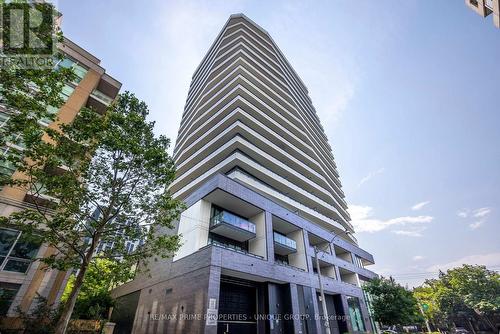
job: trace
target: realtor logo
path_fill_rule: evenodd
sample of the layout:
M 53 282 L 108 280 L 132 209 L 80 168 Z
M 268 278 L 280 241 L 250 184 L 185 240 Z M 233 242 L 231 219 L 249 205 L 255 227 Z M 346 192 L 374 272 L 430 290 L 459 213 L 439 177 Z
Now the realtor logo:
M 43 67 L 50 57 L 51 60 L 56 47 L 55 33 L 56 11 L 53 4 L 39 1 L 29 1 L 24 3 L 6 2 L 0 4 L 0 30 L 2 66 L 7 62 L 14 63 L 22 67 Z M 12 58 L 19 58 L 15 60 Z

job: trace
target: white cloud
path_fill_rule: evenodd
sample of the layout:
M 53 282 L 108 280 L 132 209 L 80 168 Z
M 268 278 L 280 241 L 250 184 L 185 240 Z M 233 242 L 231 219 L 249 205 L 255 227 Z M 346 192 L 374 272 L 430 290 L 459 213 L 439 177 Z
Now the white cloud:
M 391 232 L 400 235 L 412 237 L 422 237 L 423 235 L 422 233 L 428 228 L 425 226 L 418 226 L 414 227 L 408 228 L 404 230 L 394 230 Z
M 491 209 L 487 207 L 483 207 L 483 208 L 476 209 L 473 213 L 473 216 L 477 218 L 480 218 L 488 216 L 491 212 Z
M 416 211 L 422 209 L 422 208 L 430 203 L 430 201 L 425 201 L 418 203 L 412 206 L 411 209 L 411 210 Z
M 412 260 L 415 261 L 420 261 L 424 259 L 425 259 L 425 257 L 420 255 L 417 255 L 413 257 Z
M 477 221 L 473 223 L 469 224 L 469 227 L 473 230 L 477 229 L 483 225 L 484 224 L 484 220 L 481 220 Z
M 495 253 L 472 255 L 461 258 L 457 260 L 442 264 L 437 264 L 432 266 L 427 269 L 427 271 L 432 272 L 436 272 L 440 270 L 447 270 L 455 267 L 459 267 L 464 264 L 477 265 L 484 265 L 488 267 L 499 266 L 500 264 L 500 251 Z
M 362 186 L 363 184 L 367 182 L 375 176 L 381 174 L 385 171 L 385 168 L 381 168 L 375 171 L 372 171 L 367 175 L 361 179 L 358 185 L 358 188 Z
M 373 208 L 368 206 L 351 205 L 349 209 L 353 225 L 357 233 L 358 232 L 365 232 L 372 233 L 381 231 L 393 227 L 397 226 L 401 227 L 404 226 L 407 228 L 393 231 L 393 233 L 409 236 L 420 236 L 422 232 L 427 228 L 421 225 L 432 222 L 433 217 L 429 216 L 403 216 L 385 220 L 373 218 Z
M 475 218 L 475 221 L 471 223 L 468 225 L 471 230 L 475 230 L 481 227 L 486 221 L 492 210 L 491 208 L 487 207 L 484 207 L 473 210 L 465 209 L 462 209 L 457 212 L 457 216 L 461 217 L 462 218 Z
M 469 210 L 467 209 L 463 209 L 458 211 L 457 212 L 457 216 L 458 216 L 462 218 L 467 218 L 469 213 Z

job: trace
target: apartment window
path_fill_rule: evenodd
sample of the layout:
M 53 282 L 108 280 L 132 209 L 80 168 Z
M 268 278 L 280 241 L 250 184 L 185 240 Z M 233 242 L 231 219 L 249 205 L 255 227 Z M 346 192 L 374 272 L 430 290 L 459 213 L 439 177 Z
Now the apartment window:
M 478 7 L 478 1 L 476 0 L 470 0 L 470 4 L 471 4 L 476 7 Z
M 0 282 L 0 316 L 6 315 L 17 293 L 21 286 L 20 284 L 16 284 L 3 282 Z
M 9 112 L 4 111 L 0 111 L 0 135 L 6 136 L 8 142 L 11 144 L 18 146 L 22 148 L 23 146 L 21 135 L 19 134 L 6 133 L 6 129 L 5 128 L 7 124 L 7 123 L 11 116 Z
M 241 242 L 213 233 L 209 233 L 209 241 L 208 239 L 209 244 L 212 244 L 220 246 L 234 250 L 244 252 L 248 252 L 248 242 Z
M 60 92 L 62 99 L 63 97 L 64 101 L 68 101 L 67 100 L 72 93 L 74 92 L 74 88 L 68 84 L 66 84 L 62 87 L 61 94 Z
M 10 117 L 10 115 L 5 112 L 0 112 L 0 128 L 1 128 L 6 125 L 7 122 Z
M 73 81 L 78 84 L 84 77 L 88 71 L 87 69 L 75 61 L 69 58 L 64 58 L 63 60 L 59 61 L 56 65 L 56 70 L 60 68 L 67 68 L 72 69 L 72 70 L 76 77 Z
M 289 265 L 289 260 L 287 255 L 285 255 L 275 254 L 275 262 L 280 264 Z
M 6 271 L 22 273 L 26 273 L 33 259 L 36 255 L 40 247 L 39 243 L 23 238 L 22 233 L 18 231 L 10 229 L 0 228 L 0 271 Z
M 9 146 L 3 146 L 5 147 L 0 147 L 0 157 L 1 155 L 0 164 L 0 175 L 8 176 L 9 177 L 13 174 L 16 169 L 14 165 L 11 161 L 5 160 L 9 156 L 19 156 L 20 154 L 19 150 L 16 149 Z

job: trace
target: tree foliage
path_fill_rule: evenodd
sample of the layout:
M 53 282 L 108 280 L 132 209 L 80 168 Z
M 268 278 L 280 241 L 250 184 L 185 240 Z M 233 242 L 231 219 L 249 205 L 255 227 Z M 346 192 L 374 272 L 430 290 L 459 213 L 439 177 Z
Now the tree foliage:
M 376 278 L 365 284 L 363 288 L 372 297 L 372 301 L 371 305 L 373 309 L 373 314 L 374 320 L 388 326 L 399 325 L 411 325 L 422 322 L 422 318 L 419 312 L 417 301 L 411 292 L 395 282 L 392 278 L 388 279 L 384 278 Z
M 78 270 L 73 290 L 63 311 L 62 318 L 67 323 L 87 269 L 93 258 L 119 259 L 130 267 L 153 256 L 166 257 L 177 249 L 179 240 L 175 234 L 155 233 L 159 230 L 167 231 L 172 227 L 171 222 L 179 215 L 182 205 L 172 198 L 167 189 L 174 176 L 174 164 L 168 153 L 169 140 L 162 136 L 156 137 L 153 132 L 154 123 L 146 120 L 149 108 L 132 94 L 124 92 L 102 117 L 92 110 L 83 108 L 71 124 L 60 124 L 56 127 L 43 127 L 33 120 L 31 128 L 22 125 L 34 117 L 28 109 L 17 103 L 18 112 L 10 120 L 11 133 L 21 133 L 24 147 L 21 158 L 9 157 L 23 176 L 3 180 L 3 184 L 23 188 L 44 201 L 35 201 L 35 209 L 23 210 L 2 218 L 4 223 L 56 248 L 58 253 L 40 260 L 53 268 L 65 270 L 74 268 Z M 143 245 L 133 252 L 127 252 L 126 243 L 131 240 L 144 240 Z M 99 242 L 113 242 L 113 247 L 95 255 Z M 31 101 L 33 97 L 22 97 Z M 98 215 L 92 214 L 97 209 Z
M 124 283 L 133 278 L 134 274 L 134 269 L 127 266 L 124 266 L 122 262 L 116 260 L 102 259 L 94 259 L 85 274 L 82 286 L 77 298 L 72 318 L 77 319 L 107 319 L 109 308 L 114 306 L 114 301 L 111 295 L 110 290 L 120 284 Z M 62 298 L 63 304 L 68 299 L 75 283 L 76 275 L 72 275 L 69 280 Z
M 433 311 L 429 310 L 426 314 L 428 318 L 439 323 L 445 322 L 449 328 L 452 323 L 463 321 L 468 324 L 481 322 L 488 328 L 495 330 L 494 319 L 499 319 L 500 315 L 500 274 L 490 270 L 483 266 L 462 265 L 464 266 L 452 269 L 440 274 L 438 279 L 427 280 L 423 286 L 415 289 L 415 296 L 420 300 L 425 301 L 433 306 Z

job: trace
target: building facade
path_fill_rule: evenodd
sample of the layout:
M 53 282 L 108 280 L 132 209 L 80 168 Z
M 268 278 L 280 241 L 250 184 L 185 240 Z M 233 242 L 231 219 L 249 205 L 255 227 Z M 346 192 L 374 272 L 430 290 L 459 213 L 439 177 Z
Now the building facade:
M 0 316 L 16 317 L 18 307 L 25 312 L 32 310 L 35 305 L 32 300 L 38 295 L 47 298 L 49 304 L 57 305 L 70 273 L 56 270 L 49 270 L 41 263 L 31 259 L 50 256 L 56 252 L 55 248 L 48 245 L 40 245 L 24 242 L 21 232 L 0 226 Z M 105 73 L 105 69 L 100 66 L 100 60 L 70 40 L 66 38 L 58 47 L 65 57 L 56 65 L 72 69 L 76 75 L 74 82 L 66 83 L 62 91 L 65 103 L 59 110 L 53 110 L 58 120 L 43 125 L 56 129 L 56 122 L 68 123 L 72 121 L 82 107 L 93 107 L 96 112 L 101 114 L 105 112 L 108 105 L 114 101 L 122 85 L 117 80 Z M 7 216 L 13 212 L 25 209 L 35 208 L 34 204 L 50 203 L 51 198 L 40 194 L 32 194 L 21 188 L 3 187 L 0 191 L 0 215 Z M 23 148 L 8 142 L 5 147 L 0 147 L 0 154 L 16 152 L 22 154 Z M 21 176 L 8 163 L 0 164 L 0 173 L 17 177 Z M 5 106 L 0 105 L 0 129 L 9 121 L 10 113 Z
M 478 14 L 482 16 L 483 18 L 489 16 L 491 13 L 493 17 L 493 22 L 496 27 L 500 29 L 500 0 L 465 0 L 466 5 Z
M 148 273 L 114 290 L 117 304 L 111 320 L 117 323 L 114 333 L 324 333 L 324 324 L 315 254 L 317 248 L 331 333 L 372 332 L 373 328 L 361 285 L 377 275 L 364 267 L 374 263 L 373 256 L 357 245 L 331 149 L 305 86 L 267 32 L 242 14 L 231 16 L 193 75 L 174 151 L 177 173 L 170 190 L 175 197 L 184 201 L 187 209 L 182 213 L 174 232 L 182 235 L 182 246 L 172 259 L 151 259 Z

